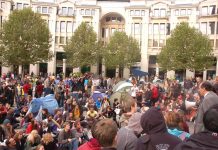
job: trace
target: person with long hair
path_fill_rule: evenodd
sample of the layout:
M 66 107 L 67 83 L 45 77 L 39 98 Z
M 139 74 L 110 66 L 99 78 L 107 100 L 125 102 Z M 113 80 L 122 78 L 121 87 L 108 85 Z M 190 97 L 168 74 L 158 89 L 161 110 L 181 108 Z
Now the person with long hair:
M 44 146 L 44 150 L 57 150 L 57 146 L 53 138 L 51 133 L 45 133 L 42 138 L 42 145 Z
M 16 150 L 23 150 L 24 148 L 25 143 L 25 139 L 23 135 L 23 132 L 19 131 L 21 132 L 17 132 L 14 136 L 14 139 L 16 143 Z

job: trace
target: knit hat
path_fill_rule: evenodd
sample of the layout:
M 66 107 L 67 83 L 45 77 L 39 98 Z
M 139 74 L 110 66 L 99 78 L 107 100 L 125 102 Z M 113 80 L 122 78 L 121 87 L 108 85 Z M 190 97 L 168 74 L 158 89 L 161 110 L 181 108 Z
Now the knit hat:
M 11 123 L 9 119 L 5 119 L 3 122 L 4 125 L 7 125 L 5 124 Z
M 137 112 L 133 114 L 132 115 L 129 119 L 128 124 L 128 128 L 129 128 L 138 133 L 139 135 L 143 130 L 140 123 L 141 118 L 142 114 L 138 112 Z

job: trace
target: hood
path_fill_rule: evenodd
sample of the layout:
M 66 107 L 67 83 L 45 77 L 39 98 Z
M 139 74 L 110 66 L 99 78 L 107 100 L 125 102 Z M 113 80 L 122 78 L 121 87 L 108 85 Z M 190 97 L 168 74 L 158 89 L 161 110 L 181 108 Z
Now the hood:
M 142 131 L 143 130 L 141 126 L 140 121 L 142 114 L 138 112 L 135 113 L 129 118 L 128 127 L 129 128 L 131 129 L 138 134 L 140 134 Z
M 167 132 L 167 130 L 164 118 L 162 113 L 156 108 L 153 107 L 148 110 L 142 115 L 140 123 L 141 123 L 141 127 L 143 128 L 143 133 L 149 134 L 162 133 Z
M 100 146 L 101 147 L 97 139 L 93 138 L 91 139 L 90 140 L 87 144 L 88 144 L 91 149 L 92 147 L 92 150 L 100 150 Z

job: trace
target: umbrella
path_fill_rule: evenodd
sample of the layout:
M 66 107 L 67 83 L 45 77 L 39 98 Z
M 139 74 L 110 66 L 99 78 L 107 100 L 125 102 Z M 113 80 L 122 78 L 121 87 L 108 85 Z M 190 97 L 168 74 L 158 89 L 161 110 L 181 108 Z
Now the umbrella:
M 136 76 L 141 76 L 139 77 L 144 76 L 150 75 L 148 73 L 137 69 L 133 69 L 132 72 L 133 75 Z
M 108 96 L 104 93 L 99 92 L 101 91 L 94 91 L 94 94 L 93 92 L 92 97 L 95 101 L 99 98 L 104 99 L 102 98 L 106 97 Z
M 121 91 L 125 91 L 127 89 L 132 87 L 134 85 L 132 83 L 124 81 L 121 81 L 117 83 L 113 88 L 113 92 Z

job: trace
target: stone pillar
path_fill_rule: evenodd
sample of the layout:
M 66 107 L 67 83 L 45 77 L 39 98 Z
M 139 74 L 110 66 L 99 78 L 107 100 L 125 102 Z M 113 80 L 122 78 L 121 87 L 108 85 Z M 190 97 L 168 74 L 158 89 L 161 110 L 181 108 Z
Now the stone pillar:
M 29 73 L 30 75 L 33 71 L 34 75 L 38 75 L 39 73 L 39 64 L 30 64 L 29 67 L 30 67 L 29 69 Z
M 186 70 L 186 79 L 194 78 L 195 74 L 195 73 L 187 69 Z
M 66 74 L 66 59 L 63 59 L 63 78 L 65 78 Z
M 171 79 L 175 79 L 175 71 L 173 70 L 169 71 L 167 71 L 167 78 Z
M 148 55 L 144 53 L 142 53 L 141 56 L 141 71 L 148 72 L 149 64 L 149 55 Z
M 19 75 L 22 74 L 22 65 L 19 65 L 18 72 Z
M 207 70 L 204 70 L 203 73 L 203 81 L 206 81 L 207 79 Z
M 98 64 L 97 63 L 93 65 L 92 64 L 90 71 L 91 72 L 95 74 L 99 73 L 98 72 Z
M 125 67 L 123 71 L 123 78 L 128 79 L 130 75 L 130 69 L 126 67 Z
M 106 68 L 104 64 L 102 64 L 102 77 L 105 77 L 106 75 Z
M 156 75 L 159 79 L 159 66 L 157 62 L 156 65 Z
M 115 77 L 119 77 L 119 67 L 116 68 Z

